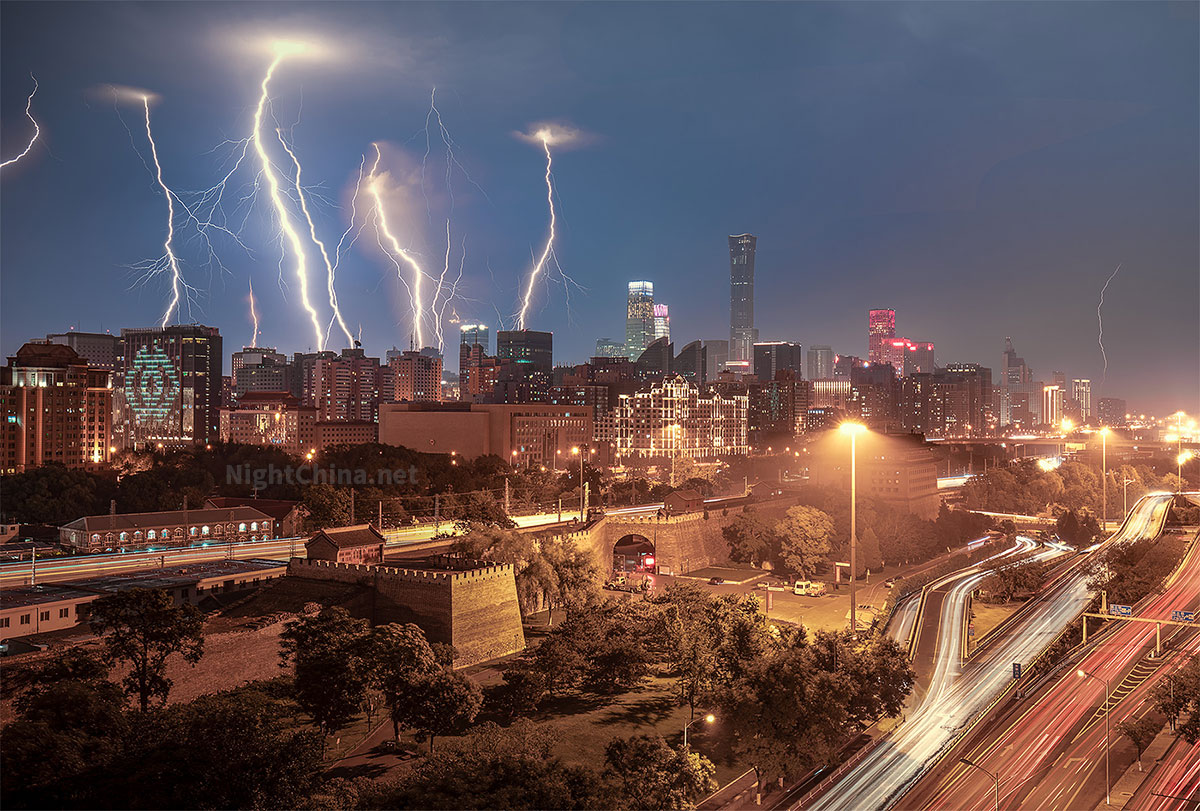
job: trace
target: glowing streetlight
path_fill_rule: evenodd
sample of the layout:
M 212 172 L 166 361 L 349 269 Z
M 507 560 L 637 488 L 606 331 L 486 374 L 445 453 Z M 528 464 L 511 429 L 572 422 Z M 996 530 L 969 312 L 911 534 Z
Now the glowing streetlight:
M 1182 492 L 1183 485 L 1182 474 L 1182 466 L 1194 457 L 1194 453 L 1190 450 L 1180 452 L 1177 456 L 1177 464 L 1178 492 Z
M 846 422 L 839 425 L 839 431 L 850 437 L 851 443 L 850 509 L 851 537 L 850 560 L 850 614 L 852 634 L 857 634 L 856 599 L 856 580 L 857 544 L 856 521 L 856 439 L 858 435 L 867 431 L 866 426 L 860 423 Z
M 691 726 L 701 720 L 708 724 L 714 723 L 716 719 L 714 714 L 710 713 L 700 718 L 693 719 L 684 725 L 684 733 L 683 744 L 685 751 L 688 746 L 688 731 Z
M 1111 789 L 1109 758 L 1110 739 L 1109 716 L 1109 697 L 1110 693 L 1108 680 L 1097 676 L 1086 671 L 1081 668 L 1076 671 L 1079 678 L 1091 678 L 1101 682 L 1105 688 L 1105 698 L 1104 709 L 1106 733 L 1105 746 L 1106 781 L 1106 805 L 1111 805 L 1110 793 Z

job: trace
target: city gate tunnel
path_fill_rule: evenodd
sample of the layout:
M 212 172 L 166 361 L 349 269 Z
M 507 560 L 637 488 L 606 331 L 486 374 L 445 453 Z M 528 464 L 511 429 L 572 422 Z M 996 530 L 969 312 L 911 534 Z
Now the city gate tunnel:
M 657 565 L 654 544 L 647 537 L 637 534 L 629 534 L 620 538 L 613 547 L 613 569 L 616 574 L 637 572 L 654 573 Z

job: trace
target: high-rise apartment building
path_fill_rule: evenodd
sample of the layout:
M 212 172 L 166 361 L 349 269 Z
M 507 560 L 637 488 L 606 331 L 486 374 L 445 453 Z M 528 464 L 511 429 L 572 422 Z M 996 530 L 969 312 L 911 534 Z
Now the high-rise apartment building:
M 127 421 L 125 440 L 134 446 L 157 445 L 171 446 L 212 443 L 218 439 L 223 357 L 222 340 L 217 328 L 200 325 L 174 325 L 163 328 L 122 329 L 125 354 L 123 391 Z
M 1097 416 L 1101 425 L 1106 426 L 1120 427 L 1127 425 L 1127 404 L 1125 400 L 1120 398 L 1099 398 L 1097 405 Z
M 442 398 L 442 357 L 435 352 L 389 350 L 386 354 L 386 365 L 380 369 L 380 399 L 385 402 L 440 402 Z
M 337 356 L 316 358 L 313 373 L 313 404 L 317 408 L 318 422 L 340 422 L 373 423 L 377 420 L 381 371 L 379 358 L 366 356 L 362 348 L 345 348 Z
M 752 361 L 752 346 L 758 339 L 758 332 L 754 326 L 754 285 L 757 236 L 749 234 L 728 236 L 730 259 L 730 309 L 731 319 L 729 359 L 735 361 Z
M 300 405 L 300 399 L 286 392 L 247 392 L 235 408 L 223 408 L 220 412 L 220 436 L 222 442 L 274 447 L 297 456 L 302 456 L 317 449 L 315 430 L 317 411 L 316 407 Z
M 1081 419 L 1086 422 L 1092 417 L 1092 400 L 1091 379 L 1072 379 L 1072 398 L 1079 413 Z
M 26 343 L 0 372 L 0 474 L 18 473 L 50 462 L 74 468 L 101 464 L 109 460 L 113 406 L 112 374 L 108 369 L 92 367 L 66 344 Z
M 482 324 L 463 324 L 460 329 L 459 368 L 460 377 L 464 372 L 472 347 L 478 346 L 482 348 L 483 355 L 490 354 L 490 339 L 489 328 Z
M 1051 384 L 1042 386 L 1042 400 L 1041 413 L 1042 423 L 1047 426 L 1057 426 L 1061 424 L 1064 414 L 1064 391 L 1058 384 Z
M 868 353 L 867 358 L 869 363 L 884 363 L 889 361 L 884 359 L 884 341 L 896 338 L 895 325 L 895 311 L 891 309 L 874 309 L 869 311 L 868 318 Z
M 247 347 L 231 355 L 231 390 L 232 398 L 235 402 L 248 392 L 293 392 L 295 385 L 292 366 L 285 355 L 272 348 Z
M 670 318 L 668 305 L 655 303 L 653 307 L 653 326 L 654 332 L 652 337 L 656 340 L 662 338 L 670 339 Z
M 788 371 L 797 379 L 803 378 L 803 353 L 801 344 L 784 341 L 756 342 L 753 348 L 753 371 L 760 381 L 775 381 L 778 371 Z
M 652 281 L 629 281 L 628 288 L 625 350 L 629 358 L 634 361 L 649 345 L 654 339 L 654 291 Z
M 814 345 L 809 348 L 807 355 L 808 379 L 813 380 L 825 380 L 833 378 L 834 354 L 830 346 L 824 345 Z

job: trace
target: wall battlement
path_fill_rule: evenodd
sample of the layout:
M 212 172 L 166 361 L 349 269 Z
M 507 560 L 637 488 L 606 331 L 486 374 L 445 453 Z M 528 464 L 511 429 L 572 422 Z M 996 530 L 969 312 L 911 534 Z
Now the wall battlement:
M 360 584 L 371 589 L 371 599 L 355 611 L 377 625 L 391 623 L 414 623 L 424 631 L 429 641 L 452 644 L 458 652 L 454 667 L 463 667 L 522 651 L 525 645 L 512 564 L 498 564 L 462 571 L 427 570 L 293 558 L 289 563 L 288 574 L 294 577 Z

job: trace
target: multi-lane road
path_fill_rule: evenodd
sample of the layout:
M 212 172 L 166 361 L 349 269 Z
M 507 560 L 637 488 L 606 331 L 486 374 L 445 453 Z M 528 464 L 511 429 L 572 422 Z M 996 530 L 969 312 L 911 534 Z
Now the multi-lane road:
M 1000 808 L 1091 809 L 1105 802 L 1106 786 L 1105 762 L 1106 734 L 1112 738 L 1111 744 L 1120 743 L 1117 723 L 1146 714 L 1146 699 L 1155 685 L 1200 646 L 1200 640 L 1193 629 L 1166 627 L 1164 641 L 1172 633 L 1175 650 L 1159 659 L 1145 658 L 1155 647 L 1155 625 L 1128 621 L 1091 640 L 1083 658 L 1054 681 L 1045 692 L 1033 695 L 1016 718 L 990 729 L 967 743 L 963 756 L 999 777 Z M 982 772 L 959 762 L 937 771 L 915 787 L 900 803 L 905 808 L 978 809 L 994 808 L 996 783 Z M 1170 620 L 1172 611 L 1193 607 L 1200 598 L 1200 549 L 1193 548 L 1161 591 L 1136 607 L 1136 617 Z M 1139 508 L 1136 525 L 1142 535 L 1155 534 L 1170 498 L 1152 498 Z M 1107 691 L 1112 690 L 1107 734 L 1103 710 Z M 1091 675 L 1079 677 L 1077 669 Z
M 928 688 L 897 729 L 808 807 L 827 809 L 870 809 L 891 807 L 1000 695 L 1012 680 L 1012 663 L 1030 663 L 1082 610 L 1089 600 L 1082 555 L 1065 568 L 1034 602 L 1030 602 L 982 654 L 962 665 L 961 656 L 967 598 L 985 576 L 978 566 L 956 573 L 933 587 L 944 590 Z M 1172 496 L 1163 494 L 1144 497 L 1136 506 L 1118 533 L 1108 542 L 1119 543 L 1160 533 Z M 1037 553 L 1049 557 L 1062 553 L 1053 548 Z

